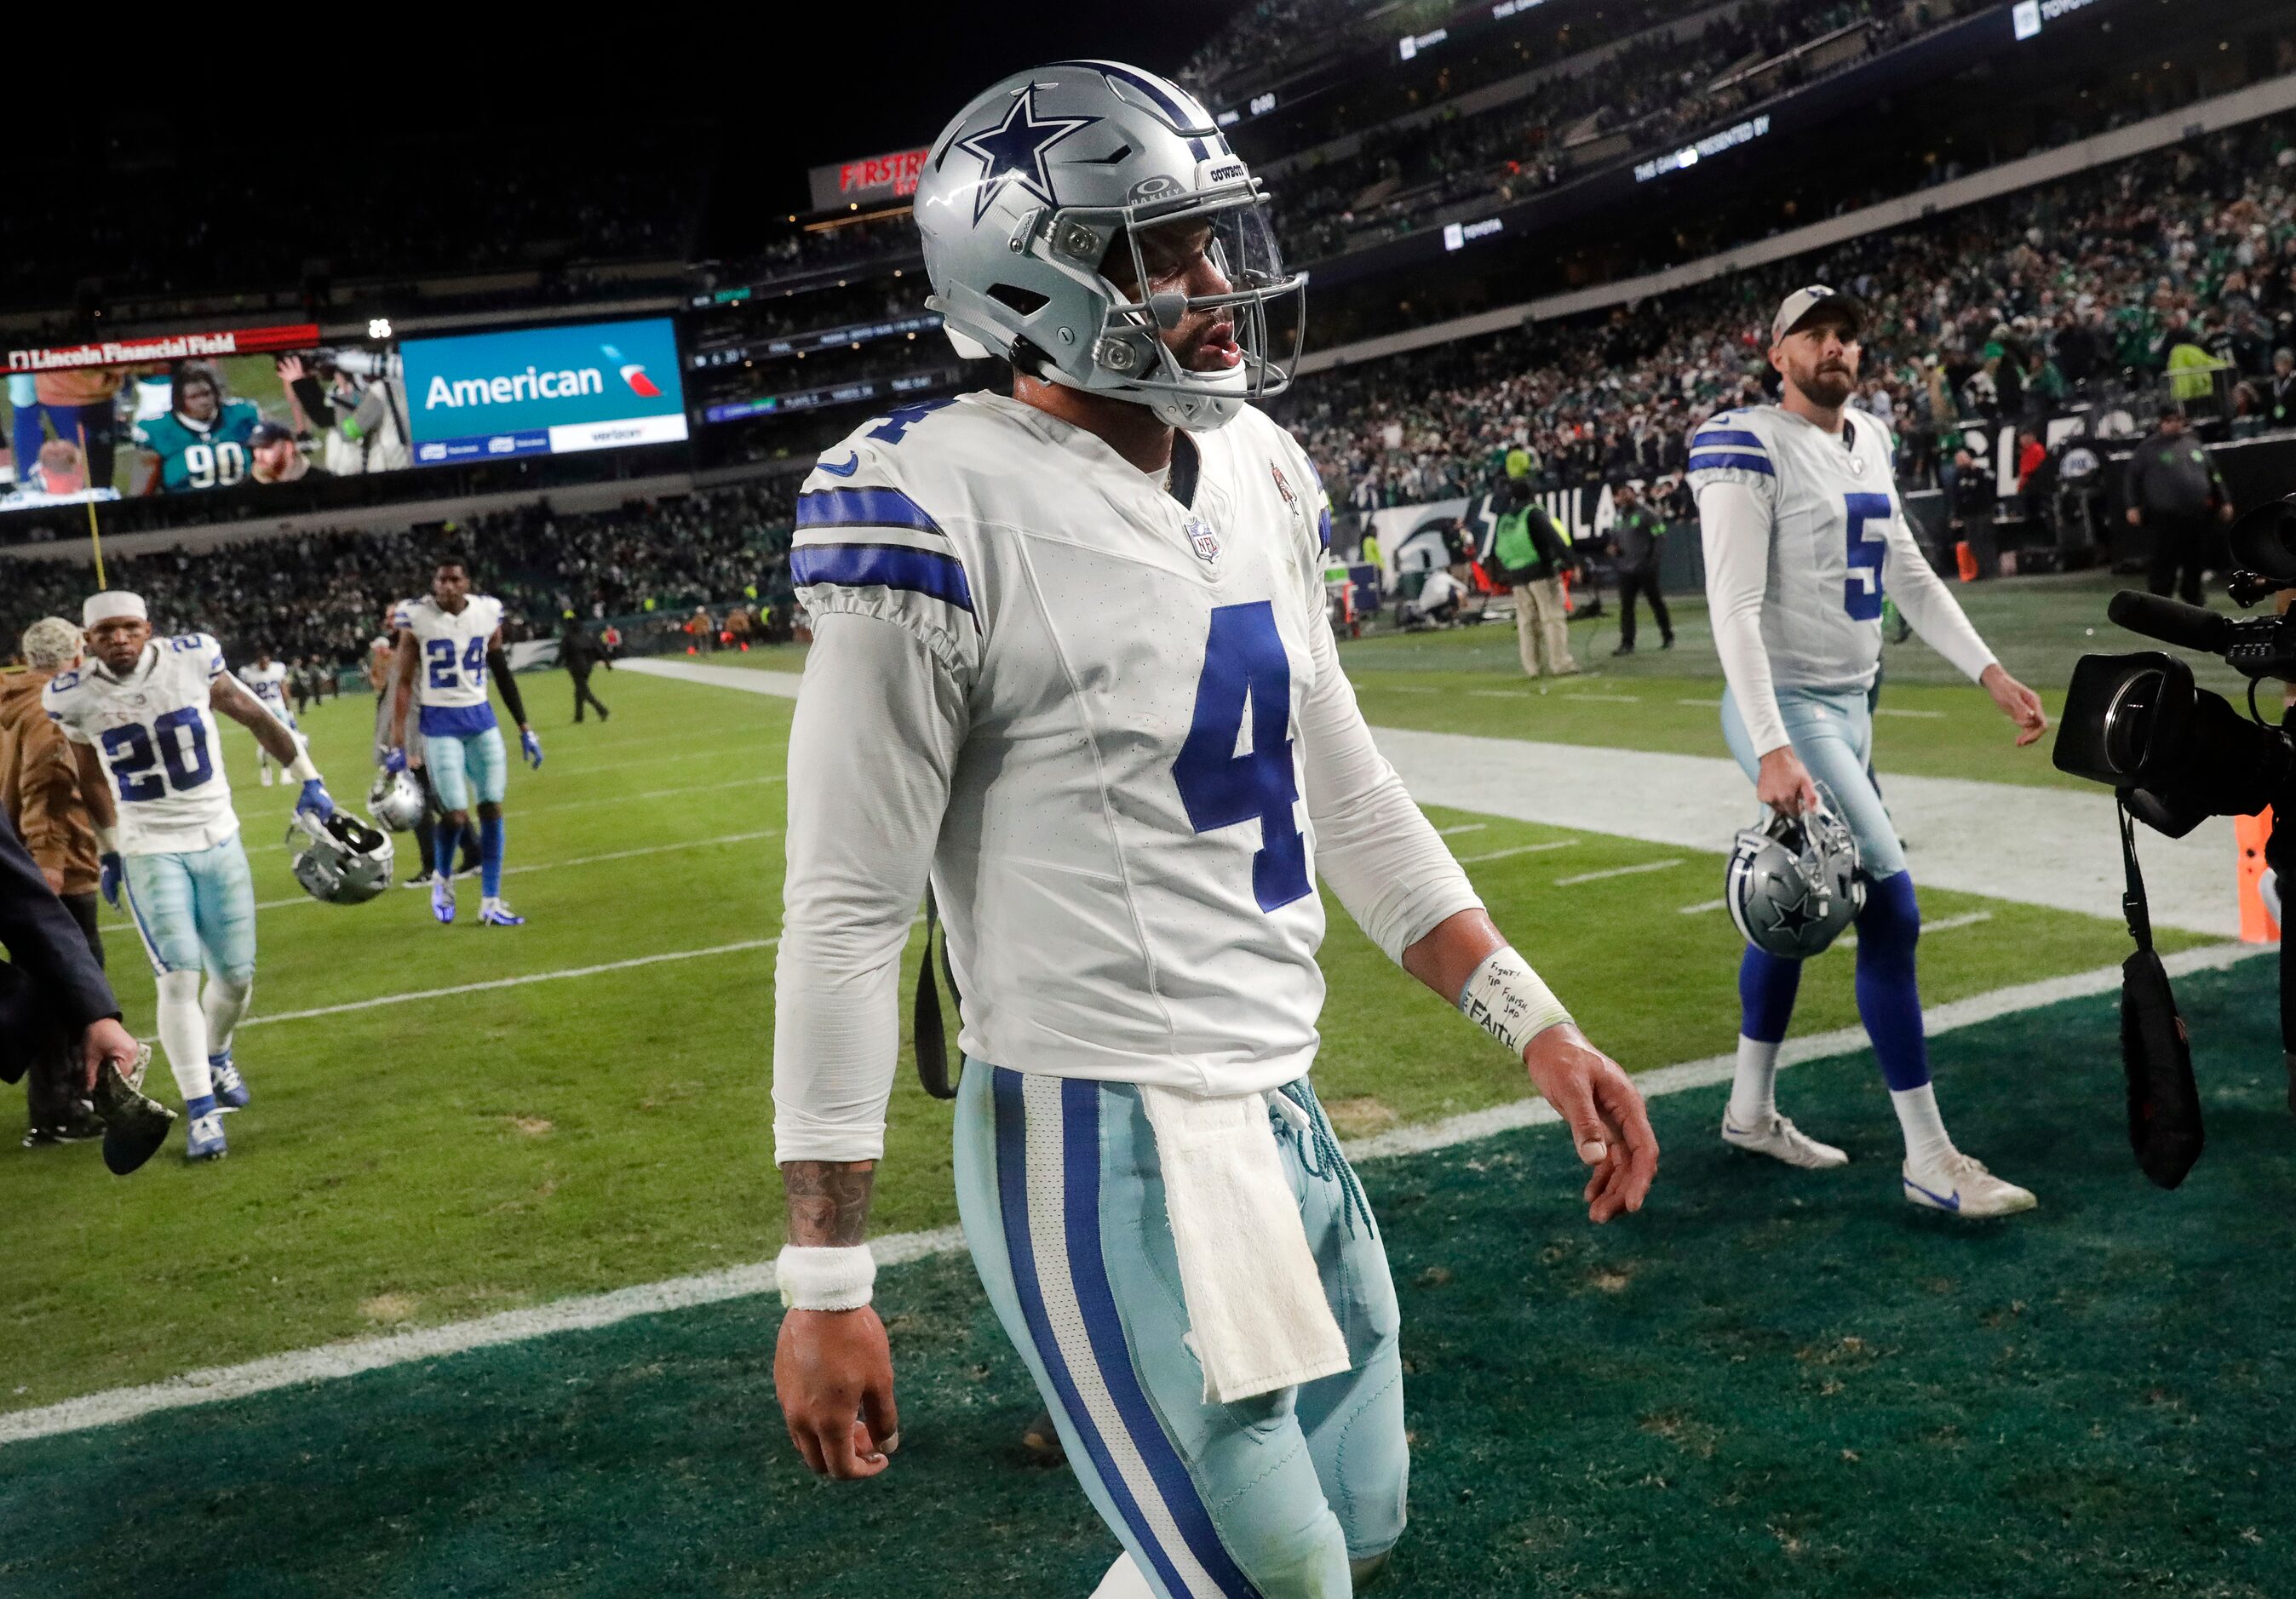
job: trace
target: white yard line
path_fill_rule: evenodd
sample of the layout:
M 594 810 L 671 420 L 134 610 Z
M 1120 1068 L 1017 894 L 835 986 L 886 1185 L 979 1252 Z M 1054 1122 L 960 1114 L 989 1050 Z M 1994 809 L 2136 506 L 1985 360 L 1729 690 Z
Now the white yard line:
M 661 854 L 693 849 L 742 842 L 779 836 L 778 829 L 767 829 L 556 860 L 504 866 L 504 877 Z M 305 894 L 270 901 L 258 902 L 254 908 L 258 912 L 322 903 Z M 133 931 L 133 922 L 107 922 L 99 924 L 102 931 L 125 934 Z
M 1463 865 L 1497 860 L 1527 854 L 1545 852 L 1575 846 L 1579 840 L 1573 839 L 1562 840 L 1516 847 L 1458 858 L 1458 864 Z
M 1560 697 L 1568 700 L 1580 701 L 1591 701 L 1626 704 L 1639 704 L 1643 702 L 1639 696 L 1588 693 L 1570 693 Z
M 1478 822 L 1454 825 L 1438 829 L 1439 836 L 1449 836 L 1486 830 L 1489 824 Z
M 591 976 L 668 963 L 775 947 L 781 940 L 777 935 L 687 950 L 668 952 L 578 967 L 560 969 L 422 990 L 391 994 L 298 1011 L 248 1016 L 238 1024 L 242 1028 L 305 1020 L 462 995 Z
M 644 658 L 622 661 L 618 668 L 644 675 L 709 685 L 782 698 L 795 699 L 802 675 L 763 669 L 718 666 L 703 662 L 668 658 Z
M 1921 936 L 1926 938 L 1938 933 L 1987 922 L 1992 919 L 1992 912 L 1976 911 L 1947 917 L 1935 921 L 1923 921 L 1919 930 Z M 1852 949 L 1857 947 L 1857 935 L 1851 931 L 1838 939 L 1833 947 Z
M 1685 697 L 1674 701 L 1678 705 L 1706 709 L 1718 709 L 1722 702 L 1719 698 L 1709 699 L 1688 698 Z
M 521 807 L 515 814 L 521 817 L 540 812 L 552 812 L 674 797 L 689 794 L 721 791 L 739 788 L 773 785 L 785 781 L 783 776 L 775 775 L 747 777 L 713 783 L 690 785 L 624 794 L 602 796 Z
M 1946 719 L 1948 714 L 1940 711 L 1889 707 L 1879 707 L 1874 710 L 1876 715 L 1906 718 L 1933 719 Z
M 1529 696 L 1532 691 L 1525 690 L 1471 690 L 1465 691 L 1469 695 L 1476 697 L 1524 698 Z
M 1727 901 L 1724 899 L 1714 899 L 1680 907 L 1678 914 L 1685 915 L 1697 914 L 1727 909 Z
M 1554 880 L 1554 886 L 1563 887 L 1671 869 L 1685 864 L 1681 858 L 1669 858 L 1583 873 Z
M 219 1402 L 562 1332 L 609 1326 L 627 1319 L 769 1293 L 777 1286 L 769 1260 L 505 1312 L 480 1319 L 339 1342 L 226 1367 L 200 1369 L 152 1384 L 108 1390 L 0 1416 L 0 1445 L 78 1432 L 179 1408 Z M 1513 1130 L 1555 1123 L 1559 1119 L 1544 1100 L 1530 1098 L 1349 1142 L 1342 1149 L 1355 1163 L 1434 1152 Z M 2003 988 L 1931 1008 L 1924 1014 L 1924 1032 L 1932 1037 L 2071 999 L 2112 994 L 2121 983 L 2121 969 L 2112 965 Z M 1735 1070 L 1734 1053 L 1640 1072 L 1636 1079 L 1646 1099 L 1729 1083 Z M 878 1236 L 869 1246 L 881 1267 L 956 1253 L 964 1246 L 958 1228 Z M 1779 1054 L 1782 1067 L 1854 1053 L 1866 1046 L 1862 1029 L 1845 1029 L 1785 1042 Z M 2164 956 L 2171 975 L 2223 969 L 2272 950 L 2271 947 L 2220 943 Z

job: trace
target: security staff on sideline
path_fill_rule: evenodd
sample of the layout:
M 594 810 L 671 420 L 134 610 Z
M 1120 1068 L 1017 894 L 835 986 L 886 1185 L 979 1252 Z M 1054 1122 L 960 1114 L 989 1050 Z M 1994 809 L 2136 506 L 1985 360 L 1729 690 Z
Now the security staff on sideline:
M 603 660 L 609 670 L 612 669 L 611 658 L 605 655 L 578 617 L 570 611 L 564 617 L 560 646 L 561 659 L 572 681 L 574 694 L 574 722 L 582 723 L 586 706 L 594 707 L 602 722 L 608 719 L 611 712 L 589 688 L 589 677 L 594 664 Z
M 2181 406 L 2163 405 L 2157 430 L 2136 446 L 2126 476 L 2128 523 L 2151 532 L 2148 586 L 2153 594 L 2168 595 L 2174 588 L 2186 603 L 2202 603 L 2202 576 L 2213 547 L 2210 518 L 2229 523 L 2235 514 L 2232 499 L 2210 454 L 2188 434 Z
M 1662 636 L 1661 649 L 1671 650 L 1675 643 L 1670 617 L 1660 587 L 1660 543 L 1665 532 L 1665 522 L 1642 501 L 1636 484 L 1623 481 L 1613 488 L 1614 518 L 1611 529 L 1620 593 L 1620 644 L 1611 652 L 1621 657 L 1636 651 L 1637 594 L 1646 597 Z

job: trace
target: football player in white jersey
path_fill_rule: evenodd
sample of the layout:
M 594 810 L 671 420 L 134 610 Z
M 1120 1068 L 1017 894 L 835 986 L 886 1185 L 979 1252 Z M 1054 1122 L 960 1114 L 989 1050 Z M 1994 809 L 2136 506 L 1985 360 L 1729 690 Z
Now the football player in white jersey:
M 83 623 L 92 660 L 50 680 L 43 706 L 71 742 L 102 850 L 102 892 L 116 908 L 122 894 L 157 978 L 159 1035 L 186 1108 L 189 1159 L 221 1158 L 227 1151 L 220 1114 L 248 1104 L 250 1091 L 233 1059 L 233 1034 L 250 998 L 256 959 L 253 891 L 213 713 L 218 711 L 246 726 L 301 789 L 295 808 L 325 817 L 334 808 L 316 769 L 293 734 L 228 672 L 219 645 L 205 633 L 155 639 L 143 599 L 126 591 L 105 591 L 85 602 Z
M 287 701 L 288 668 L 271 657 L 266 648 L 258 648 L 256 663 L 239 668 L 236 675 L 257 700 L 293 733 L 299 730 L 298 721 Z M 273 762 L 266 748 L 258 741 L 259 784 L 271 787 L 273 781 Z
M 1726 738 L 1766 807 L 1796 816 L 1817 802 L 1818 784 L 1857 840 L 1866 898 L 1857 915 L 1856 996 L 1906 1139 L 1901 1192 L 1913 1203 L 1965 1216 L 1997 1216 L 2031 1208 L 2035 1197 L 1956 1149 L 1942 1124 L 1931 1085 L 1915 973 L 1919 912 L 1901 846 L 1870 774 L 1873 739 L 1867 697 L 1878 668 L 1884 593 L 1923 639 L 1982 686 L 2015 726 L 2020 747 L 2037 742 L 2047 726 L 2038 697 L 1999 666 L 1915 543 L 1892 479 L 1893 446 L 1886 425 L 1866 413 L 1843 411 L 1857 385 L 1865 311 L 1853 299 L 1817 285 L 1790 295 L 1775 316 L 1770 358 L 1784 380 L 1780 404 L 1718 414 L 1693 431 L 1687 467 L 1701 513 L 1712 624 L 1728 685 L 1722 714 Z M 1722 1128 L 1726 1142 L 1805 1168 L 1840 1166 L 1847 1155 L 1801 1133 L 1775 1109 L 1776 1056 L 1792 1013 L 1801 964 L 1749 945 L 1741 967 L 1742 1027 L 1734 1087 Z
M 445 816 L 434 831 L 431 890 L 432 913 L 442 925 L 455 921 L 454 850 L 467 824 L 475 797 L 480 842 L 482 898 L 479 920 L 490 927 L 524 924 L 500 897 L 505 837 L 503 814 L 507 764 L 504 743 L 487 693 L 490 676 L 521 731 L 522 753 L 536 769 L 543 763 L 542 745 L 527 721 L 522 698 L 502 649 L 502 602 L 490 595 L 471 594 L 468 562 L 462 556 L 447 556 L 434 566 L 431 594 L 403 603 L 395 616 L 396 674 L 387 771 L 422 767 Z M 418 742 L 409 741 L 408 712 L 419 698 Z
M 900 1043 L 895 986 L 917 903 L 931 883 L 963 1002 L 955 1168 L 966 1237 L 990 1300 L 1053 1413 L 1070 1465 L 1126 1549 L 1102 1594 L 1343 1595 L 1384 1561 L 1402 1527 L 1406 1470 L 1395 1297 L 1376 1226 L 1308 1081 L 1324 993 L 1318 873 L 1387 954 L 1504 1041 L 1575 1131 L 1595 1221 L 1639 1208 L 1657 1160 L 1639 1095 L 1500 936 L 1460 868 L 1372 742 L 1336 654 L 1321 588 L 1330 516 L 1316 471 L 1292 436 L 1246 401 L 1286 381 L 1267 333 L 1302 287 L 1280 268 L 1260 191 L 1192 95 L 1118 63 L 1065 62 L 1009 79 L 976 99 L 939 138 L 915 201 L 935 299 L 960 353 L 1012 358 L 1015 391 L 899 407 L 824 454 L 802 489 L 791 568 L 816 631 L 790 737 L 786 905 L 776 982 L 775 1144 L 790 1205 L 775 1385 L 793 1442 L 813 1469 L 842 1479 L 883 1471 L 898 1431 L 864 1223 Z

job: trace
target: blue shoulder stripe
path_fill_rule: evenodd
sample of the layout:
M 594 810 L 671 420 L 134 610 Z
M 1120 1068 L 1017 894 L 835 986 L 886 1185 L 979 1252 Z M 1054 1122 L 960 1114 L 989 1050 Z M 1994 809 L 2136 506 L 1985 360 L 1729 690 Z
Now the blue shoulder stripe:
M 796 528 L 873 527 L 901 528 L 938 534 L 942 531 L 928 512 L 906 494 L 894 488 L 831 488 L 800 495 L 796 504 Z
M 791 578 L 796 587 L 824 583 L 855 587 L 878 586 L 924 594 L 972 613 L 973 606 L 965 573 L 961 562 L 949 554 L 898 545 L 862 544 L 799 545 L 791 552 Z
M 1775 476 L 1775 469 L 1767 455 L 1734 453 L 1710 453 L 1701 455 L 1692 455 L 1687 461 L 1686 471 L 1738 469 Z
M 1745 446 L 1759 449 L 1767 449 L 1766 442 L 1756 434 L 1743 430 L 1710 429 L 1698 431 L 1693 437 L 1691 447 L 1694 450 L 1712 446 L 1727 445 Z

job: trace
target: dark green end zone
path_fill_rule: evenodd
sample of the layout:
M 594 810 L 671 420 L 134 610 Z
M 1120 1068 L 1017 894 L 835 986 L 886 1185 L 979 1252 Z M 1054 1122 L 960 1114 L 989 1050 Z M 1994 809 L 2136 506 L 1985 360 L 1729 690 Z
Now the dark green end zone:
M 1964 1143 L 2042 1197 L 2037 1215 L 1981 1226 L 1915 1212 L 1896 1197 L 1896 1139 L 1882 1090 L 1864 1055 L 1795 1068 L 1781 1084 L 1791 1111 L 1854 1155 L 1847 1172 L 1806 1175 L 1729 1153 L 1713 1137 L 1719 1088 L 1654 1103 L 1667 1159 L 1651 1211 L 1603 1231 L 1584 1225 L 1568 1144 L 1544 1129 L 1365 1169 L 1405 1300 L 1414 1467 L 1412 1525 L 1383 1593 L 1403 1595 L 2286 1595 L 2296 1592 L 2296 1274 L 2289 1270 L 2296 1128 L 2284 1105 L 2268 960 L 2182 983 L 2210 1113 L 2210 1150 L 2182 1192 L 2156 1193 L 2137 1176 L 2120 1133 L 2113 1004 L 2090 997 L 1938 1040 L 1940 1097 Z M 961 1258 L 889 1272 L 879 1292 L 898 1358 L 906 1445 L 890 1474 L 865 1486 L 815 1483 L 790 1453 L 770 1392 L 776 1306 L 754 1299 L 0 1450 L 0 1595 L 1085 1595 L 1115 1551 L 1067 1476 L 1022 1465 L 1014 1441 L 1036 1401 Z

